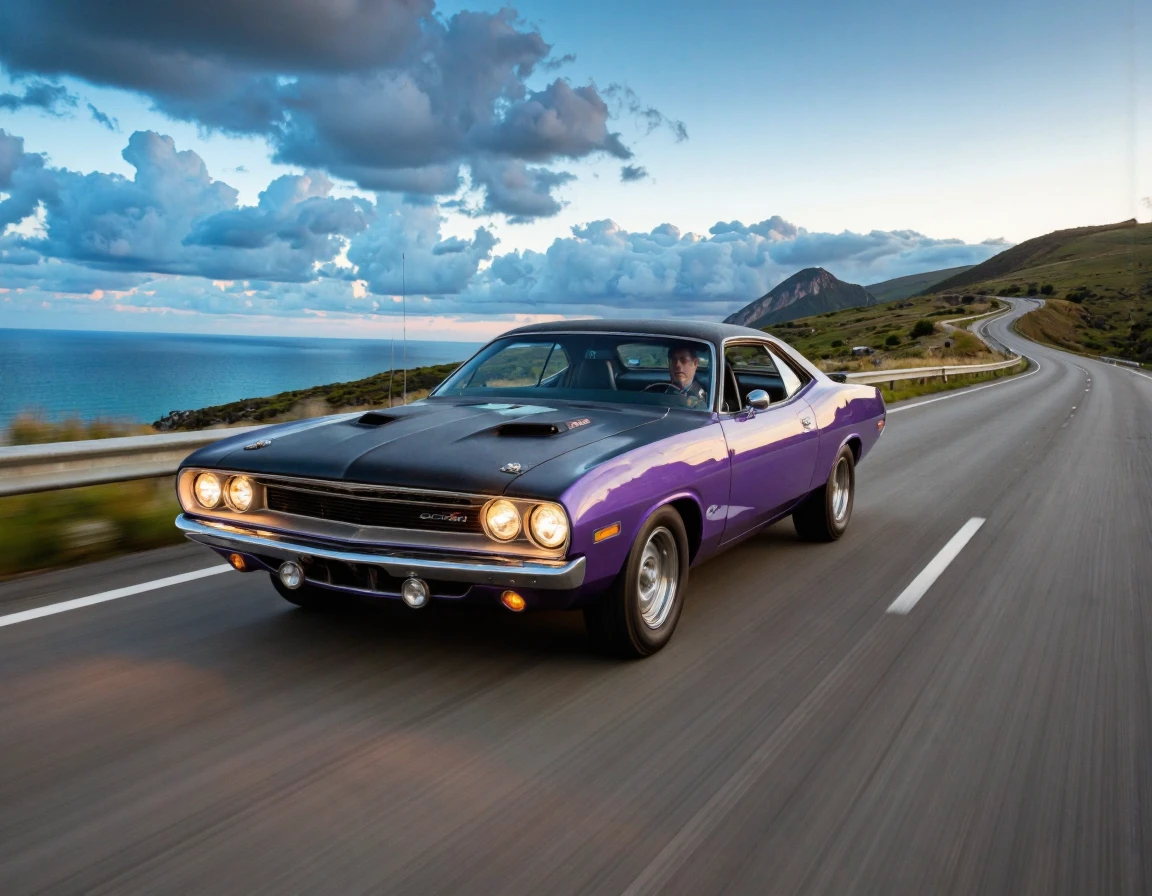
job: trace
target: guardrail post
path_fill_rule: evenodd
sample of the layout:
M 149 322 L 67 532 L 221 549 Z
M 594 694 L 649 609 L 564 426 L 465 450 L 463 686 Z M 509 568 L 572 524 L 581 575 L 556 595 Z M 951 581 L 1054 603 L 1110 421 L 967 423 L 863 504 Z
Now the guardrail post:
M 941 368 L 941 375 L 945 384 L 948 380 L 947 373 L 947 368 Z

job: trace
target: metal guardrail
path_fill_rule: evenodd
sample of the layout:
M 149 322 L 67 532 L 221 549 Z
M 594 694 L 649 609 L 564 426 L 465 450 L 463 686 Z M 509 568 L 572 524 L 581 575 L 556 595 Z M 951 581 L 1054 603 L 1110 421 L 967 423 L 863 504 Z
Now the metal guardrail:
M 942 377 L 946 382 L 949 375 L 955 376 L 1006 369 L 1020 364 L 1023 358 L 1017 357 L 1005 361 L 985 364 L 944 366 L 882 370 L 844 374 L 849 382 L 867 384 L 894 382 L 900 380 Z
M 226 437 L 258 431 L 261 425 L 234 428 L 24 446 L 0 447 L 0 497 L 175 475 L 180 462 L 192 451 Z M 909 379 L 944 377 L 1004 369 L 1021 363 L 1018 357 L 1004 362 L 976 365 L 942 366 L 871 371 L 845 374 L 849 382 L 869 384 Z
M 1139 369 L 1143 366 L 1140 363 L 1122 359 L 1113 358 L 1105 356 L 1098 356 L 1098 360 L 1108 363 L 1133 367 Z
M 174 475 L 181 460 L 194 450 L 224 438 L 259 430 L 263 426 L 248 426 L 235 428 L 21 446 L 0 447 L 0 497 Z

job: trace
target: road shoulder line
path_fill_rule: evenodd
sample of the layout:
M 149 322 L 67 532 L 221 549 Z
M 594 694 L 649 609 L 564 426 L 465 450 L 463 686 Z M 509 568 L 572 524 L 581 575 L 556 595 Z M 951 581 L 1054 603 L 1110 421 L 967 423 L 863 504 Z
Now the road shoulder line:
M 224 564 L 108 591 L 89 596 L 61 602 L 14 613 L 0 617 L 0 628 L 101 603 L 191 581 L 229 571 L 233 568 Z

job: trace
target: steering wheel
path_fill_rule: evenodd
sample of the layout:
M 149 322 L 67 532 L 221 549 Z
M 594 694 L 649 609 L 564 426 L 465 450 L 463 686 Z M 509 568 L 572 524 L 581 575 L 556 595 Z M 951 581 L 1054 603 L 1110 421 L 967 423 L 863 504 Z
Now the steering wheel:
M 644 387 L 643 392 L 659 391 L 665 394 L 680 394 L 680 388 L 669 382 L 657 382 Z

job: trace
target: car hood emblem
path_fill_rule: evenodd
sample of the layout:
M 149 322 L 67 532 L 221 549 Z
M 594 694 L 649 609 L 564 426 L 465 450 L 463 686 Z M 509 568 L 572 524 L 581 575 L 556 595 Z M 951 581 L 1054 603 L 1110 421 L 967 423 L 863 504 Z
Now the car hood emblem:
M 257 450 L 270 445 L 272 440 L 262 439 L 244 446 L 243 450 Z
M 518 462 L 510 462 L 503 465 L 500 469 L 501 472 L 510 473 L 520 473 L 522 470 L 522 465 Z

